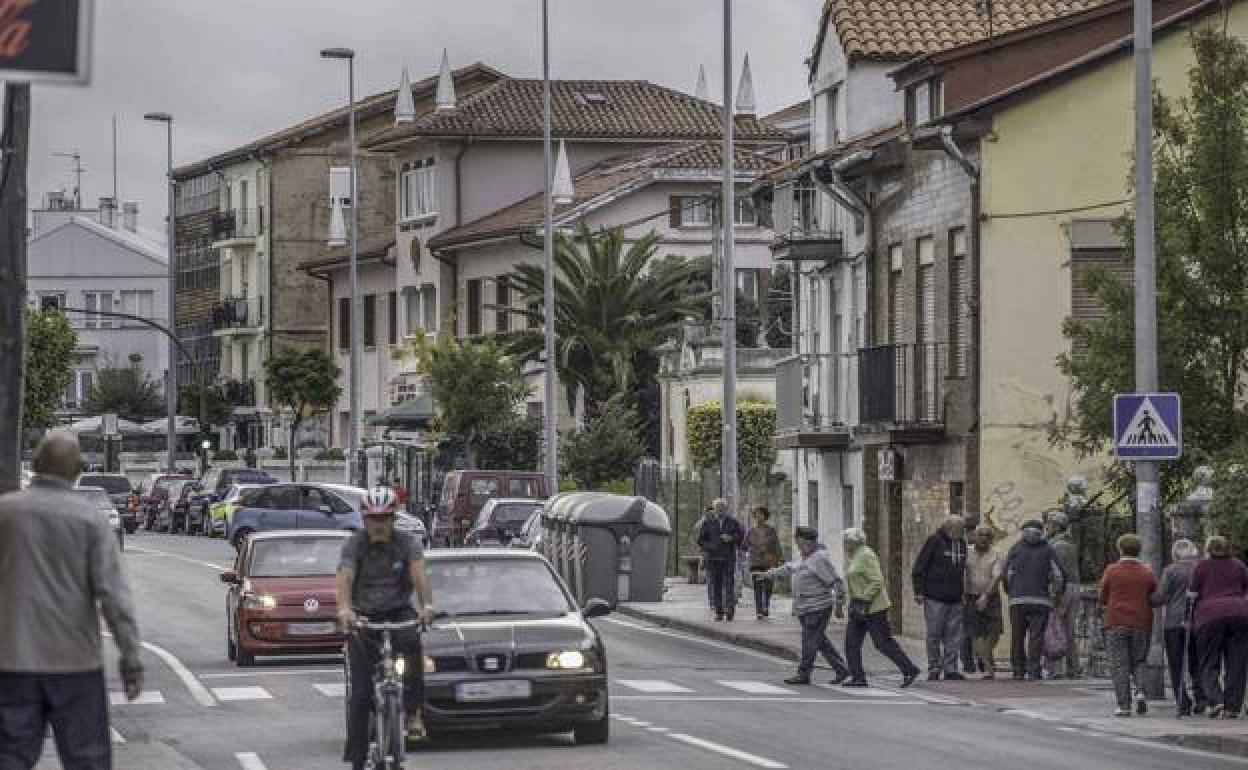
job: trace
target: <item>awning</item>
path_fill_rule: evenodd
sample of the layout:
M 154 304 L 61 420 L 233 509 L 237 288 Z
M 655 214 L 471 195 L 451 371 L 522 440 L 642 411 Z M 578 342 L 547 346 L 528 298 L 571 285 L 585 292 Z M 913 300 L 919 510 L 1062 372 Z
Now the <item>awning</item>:
M 365 423 L 372 426 L 412 427 L 427 428 L 437 414 L 431 397 L 427 395 L 419 395 L 395 405 L 384 413 L 368 418 Z

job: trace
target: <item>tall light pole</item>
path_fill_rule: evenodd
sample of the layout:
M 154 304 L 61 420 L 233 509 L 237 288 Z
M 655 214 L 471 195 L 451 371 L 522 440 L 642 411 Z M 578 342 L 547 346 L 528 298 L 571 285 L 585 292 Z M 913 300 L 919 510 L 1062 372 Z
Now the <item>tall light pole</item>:
M 359 304 L 358 268 L 358 242 L 359 206 L 357 184 L 357 155 L 354 89 L 354 64 L 355 52 L 348 48 L 326 48 L 319 53 L 323 58 L 345 60 L 348 64 L 348 83 L 349 117 L 351 221 L 349 239 L 350 311 L 349 315 L 350 333 L 349 391 L 350 419 L 348 434 L 348 459 L 349 477 L 352 482 L 359 484 L 358 472 L 360 407 L 359 403 L 360 379 L 361 315 Z
M 553 193 L 552 130 L 548 0 L 541 0 L 542 26 L 544 191 L 544 340 L 545 362 L 543 375 L 544 389 L 543 407 L 544 415 L 544 471 L 550 495 L 558 492 L 558 466 L 556 421 L 555 330 L 554 274 L 553 243 Z
M 732 0 L 724 0 L 723 15 L 723 179 L 721 196 L 722 244 L 721 312 L 723 359 L 723 402 L 722 406 L 723 430 L 721 470 L 723 495 L 733 516 L 737 514 L 738 485 L 736 391 L 735 266 L 734 244 L 735 204 L 733 67 L 732 42 Z
M 167 186 L 168 190 L 167 237 L 168 261 L 167 296 L 167 326 L 172 333 L 176 335 L 176 290 L 175 237 L 176 233 L 175 216 L 175 187 L 172 156 L 173 118 L 171 114 L 163 112 L 149 112 L 144 115 L 145 120 L 162 123 L 166 126 L 167 144 Z M 168 417 L 167 434 L 167 463 L 170 472 L 175 472 L 176 466 L 178 379 L 177 374 L 178 352 L 172 339 L 167 343 L 168 357 L 166 384 L 166 396 Z

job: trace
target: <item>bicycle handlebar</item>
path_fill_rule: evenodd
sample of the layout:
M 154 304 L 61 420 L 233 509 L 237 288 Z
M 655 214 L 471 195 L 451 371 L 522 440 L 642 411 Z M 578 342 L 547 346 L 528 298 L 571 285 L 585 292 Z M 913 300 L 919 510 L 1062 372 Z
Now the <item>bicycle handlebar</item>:
M 423 625 L 421 619 L 416 619 L 394 622 L 373 622 L 357 618 L 353 624 L 356 629 L 376 631 L 399 631 L 408 629 Z

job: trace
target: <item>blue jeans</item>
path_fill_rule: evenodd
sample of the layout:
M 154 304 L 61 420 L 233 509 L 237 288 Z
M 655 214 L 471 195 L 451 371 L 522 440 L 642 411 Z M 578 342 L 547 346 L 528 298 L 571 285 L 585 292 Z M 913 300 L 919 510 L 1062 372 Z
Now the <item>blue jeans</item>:
M 735 613 L 735 595 L 734 590 L 735 574 L 735 560 L 716 560 L 706 560 L 705 566 L 708 596 L 711 610 L 717 615 L 726 615 L 730 617 Z
M 103 670 L 80 673 L 22 673 L 0 672 L 0 770 L 28 770 L 36 765 L 42 750 L 47 727 L 51 725 L 62 767 L 74 770 L 112 770 L 107 694 Z

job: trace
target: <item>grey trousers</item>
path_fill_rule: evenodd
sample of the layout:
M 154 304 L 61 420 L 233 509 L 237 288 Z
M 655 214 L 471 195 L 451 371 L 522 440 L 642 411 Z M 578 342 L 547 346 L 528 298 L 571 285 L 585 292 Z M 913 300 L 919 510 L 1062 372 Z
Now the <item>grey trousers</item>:
M 1129 709 L 1132 701 L 1133 685 L 1137 683 L 1136 676 L 1137 668 L 1145 662 L 1150 644 L 1150 632 L 1127 628 L 1113 628 L 1106 631 L 1105 636 L 1111 676 L 1114 688 L 1117 704 L 1120 709 Z
M 929 673 L 938 673 L 952 674 L 958 672 L 959 654 L 963 637 L 963 605 L 961 601 L 949 604 L 925 598 L 923 604 L 926 630 L 926 645 Z

